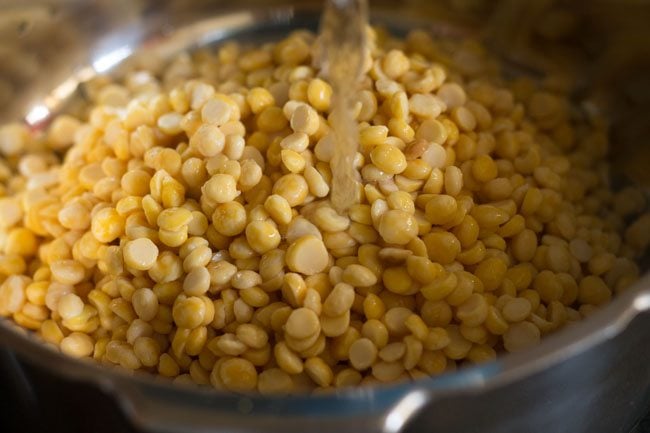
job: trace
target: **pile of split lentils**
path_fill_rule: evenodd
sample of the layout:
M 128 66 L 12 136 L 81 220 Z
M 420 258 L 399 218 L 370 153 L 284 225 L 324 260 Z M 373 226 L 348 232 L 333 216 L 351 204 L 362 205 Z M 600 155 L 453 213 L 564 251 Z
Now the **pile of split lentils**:
M 613 192 L 608 183 L 608 129 L 596 110 L 577 106 L 567 98 L 569 86 L 561 78 L 504 80 L 498 61 L 476 42 L 433 40 L 423 31 L 413 31 L 402 41 L 369 29 L 370 43 L 355 108 L 359 147 L 355 162 L 360 178 L 360 202 L 341 215 L 329 203 L 334 143 L 329 121 L 333 90 L 314 61 L 315 34 L 296 30 L 280 42 L 247 46 L 230 41 L 215 49 L 182 54 L 162 68 L 147 69 L 135 64 L 123 78 L 98 77 L 84 86 L 89 103 L 84 116 L 58 115 L 44 131 L 16 123 L 0 127 L 0 313 L 69 355 L 154 373 L 177 380 L 239 392 L 288 393 L 400 381 L 432 376 L 534 346 L 541 338 L 589 315 L 640 277 L 636 261 L 650 244 L 650 220 L 643 191 L 630 186 Z

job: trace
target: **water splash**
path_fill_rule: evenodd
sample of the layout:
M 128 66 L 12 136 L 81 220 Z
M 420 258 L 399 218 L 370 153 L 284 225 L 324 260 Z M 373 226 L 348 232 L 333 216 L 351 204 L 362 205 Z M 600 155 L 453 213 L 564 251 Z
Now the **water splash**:
M 368 11 L 367 0 L 327 0 L 321 24 L 321 36 L 323 52 L 322 67 L 329 80 L 333 90 L 332 109 L 330 121 L 335 139 L 335 149 L 331 163 L 332 175 L 331 198 L 332 206 L 340 213 L 344 213 L 354 204 L 359 202 L 359 175 L 353 164 L 358 147 L 358 128 L 353 111 L 359 82 L 362 77 L 366 46 L 366 30 L 368 19 Z

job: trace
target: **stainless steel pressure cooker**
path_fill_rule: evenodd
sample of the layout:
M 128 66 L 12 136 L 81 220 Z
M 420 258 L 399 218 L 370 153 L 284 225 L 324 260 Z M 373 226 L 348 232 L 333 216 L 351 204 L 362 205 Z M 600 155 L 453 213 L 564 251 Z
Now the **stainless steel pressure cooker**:
M 128 422 L 137 430 L 159 432 L 312 432 L 579 433 L 626 433 L 650 404 L 650 276 L 646 275 L 633 287 L 588 318 L 542 340 L 540 345 L 524 352 L 501 356 L 495 361 L 424 380 L 381 387 L 346 389 L 321 395 L 295 395 L 284 397 L 233 394 L 179 385 L 158 378 L 68 358 L 6 320 L 0 320 L 0 345 L 43 374 L 56 376 L 64 386 L 78 384 L 94 388 L 116 403 Z M 3 0 L 0 5 L 0 117 L 4 120 L 22 119 L 37 128 L 46 123 L 51 114 L 74 106 L 74 95 L 81 83 L 99 74 L 107 73 L 138 52 L 153 50 L 167 55 L 230 38 L 263 40 L 299 27 L 317 28 L 321 2 L 134 0 Z M 495 52 L 513 65 L 513 73 L 540 74 L 561 58 L 572 75 L 576 98 L 594 94 L 601 101 L 612 122 L 612 179 L 646 183 L 650 157 L 650 3 L 640 0 L 545 1 L 398 0 L 370 2 L 372 20 L 398 33 L 417 26 L 446 37 L 484 36 Z M 570 14 L 575 30 L 543 39 L 543 21 L 551 13 Z

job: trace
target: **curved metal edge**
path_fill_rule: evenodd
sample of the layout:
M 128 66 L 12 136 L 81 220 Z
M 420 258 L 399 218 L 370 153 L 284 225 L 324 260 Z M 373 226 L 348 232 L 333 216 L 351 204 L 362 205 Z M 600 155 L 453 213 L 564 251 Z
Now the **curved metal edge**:
M 630 322 L 640 314 L 650 310 L 650 274 L 643 277 L 624 293 L 618 296 L 609 304 L 590 316 L 551 335 L 544 337 L 539 345 L 521 352 L 501 355 L 494 361 L 462 370 L 456 373 L 447 374 L 421 381 L 425 387 L 434 389 L 436 393 L 435 398 L 439 398 L 449 394 L 472 393 L 486 389 L 498 388 L 539 372 L 562 362 L 597 345 L 602 344 L 624 332 Z M 473 380 L 455 380 L 457 375 L 474 376 Z
M 114 395 L 131 422 L 142 428 L 173 432 L 184 431 L 207 432 L 215 420 L 236 422 L 242 426 L 241 431 L 256 431 L 252 427 L 258 423 L 244 416 L 246 412 L 257 412 L 258 406 L 262 408 L 260 420 L 268 421 L 274 407 L 282 409 L 293 408 L 291 416 L 326 417 L 354 420 L 357 427 L 362 423 L 370 431 L 380 430 L 387 433 L 398 433 L 416 415 L 428 405 L 446 396 L 478 393 L 487 389 L 498 388 L 558 364 L 578 353 L 608 340 L 621 333 L 638 314 L 650 310 L 650 276 L 646 276 L 607 307 L 581 322 L 543 340 L 539 346 L 520 353 L 505 355 L 492 362 L 416 382 L 382 386 L 374 388 L 346 389 L 323 395 L 306 396 L 275 397 L 235 395 L 210 389 L 181 386 L 144 373 L 130 373 L 118 367 L 108 369 L 92 360 L 72 359 L 47 346 L 35 336 L 9 323 L 0 325 L 0 333 L 3 343 L 31 362 L 71 381 L 94 383 L 105 393 Z M 223 402 L 244 410 L 230 414 L 231 420 L 220 408 Z M 192 416 L 189 424 L 180 425 L 175 416 L 182 412 Z M 199 423 L 196 413 L 204 414 L 211 406 L 215 416 Z M 366 421 L 380 414 L 380 425 Z M 204 407 L 194 407 L 191 403 L 204 399 Z M 241 424 L 248 419 L 251 429 Z
M 383 419 L 383 433 L 398 433 L 419 413 L 428 405 L 451 395 L 474 394 L 502 387 L 557 365 L 595 346 L 602 344 L 624 332 L 628 325 L 640 314 L 650 310 L 650 274 L 640 279 L 627 292 L 620 295 L 604 308 L 591 316 L 553 335 L 548 336 L 537 346 L 522 352 L 503 355 L 494 361 L 455 372 L 419 381 L 410 391 L 406 391 L 403 397 L 394 404 Z
M 210 388 L 175 384 L 171 380 L 141 372 L 131 372 L 116 366 L 101 364 L 91 359 L 74 359 L 63 354 L 53 347 L 46 344 L 35 335 L 2 318 L 0 322 L 0 341 L 29 363 L 71 382 L 89 383 L 108 395 L 114 396 L 116 402 L 132 424 L 144 431 L 174 432 L 212 432 L 217 425 L 234 432 L 289 431 L 285 417 L 300 418 L 303 424 L 309 424 L 316 428 L 321 425 L 331 425 L 332 429 L 341 430 L 340 425 L 355 426 L 350 432 L 362 431 L 366 432 L 381 431 L 381 417 L 406 394 L 412 391 L 412 384 L 381 388 L 380 392 L 372 388 L 354 388 L 338 390 L 322 395 L 311 395 L 300 394 L 283 397 L 231 393 Z
M 544 369 L 560 363 L 573 356 L 597 345 L 602 344 L 623 333 L 631 321 L 636 318 L 639 314 L 650 310 L 650 274 L 643 277 L 624 293 L 620 294 L 609 304 L 592 315 L 548 337 L 538 346 L 520 353 L 509 354 L 501 358 L 503 371 L 487 385 L 492 387 L 504 385 L 536 373 Z
M 383 433 L 397 433 L 401 431 L 405 425 L 430 402 L 430 393 L 424 390 L 421 389 L 410 392 L 395 405 L 384 418 L 383 427 Z

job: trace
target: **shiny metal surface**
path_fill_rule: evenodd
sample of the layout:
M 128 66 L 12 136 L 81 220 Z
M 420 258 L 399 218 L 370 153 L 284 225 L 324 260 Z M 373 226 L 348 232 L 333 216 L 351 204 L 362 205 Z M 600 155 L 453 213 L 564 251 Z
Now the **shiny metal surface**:
M 72 381 L 88 382 L 115 396 L 130 420 L 143 430 L 165 432 L 282 432 L 299 431 L 378 432 L 423 431 L 459 433 L 482 432 L 526 433 L 545 432 L 626 432 L 650 398 L 650 280 L 647 276 L 611 304 L 584 321 L 543 340 L 539 346 L 523 353 L 503 356 L 494 362 L 411 384 L 344 390 L 325 395 L 285 397 L 242 396 L 174 385 L 160 379 L 70 359 L 4 320 L 0 320 L 0 344 L 10 347 L 26 359 Z M 320 2 L 300 2 L 291 7 L 276 1 L 256 2 L 184 1 L 32 1 L 26 6 L 20 1 L 5 0 L 0 7 L 0 116 L 3 120 L 23 118 L 37 129 L 46 123 L 51 113 L 66 107 L 74 110 L 74 99 L 79 83 L 110 70 L 142 49 L 168 57 L 181 50 L 215 42 L 228 37 L 251 38 L 273 37 L 291 27 L 316 27 Z M 644 40 L 650 9 L 640 1 L 619 2 L 612 9 L 612 1 L 568 2 L 581 30 L 555 40 L 538 40 L 539 27 L 549 6 L 558 9 L 559 1 L 534 1 L 539 9 L 521 9 L 522 2 L 508 0 L 500 1 L 436 1 L 370 2 L 375 20 L 399 31 L 415 23 L 445 36 L 484 33 L 496 51 L 515 66 L 538 73 L 560 66 L 570 72 L 579 91 L 595 94 L 614 121 L 615 156 L 624 175 L 643 182 L 647 177 L 648 146 L 638 141 L 649 133 L 650 75 Z

